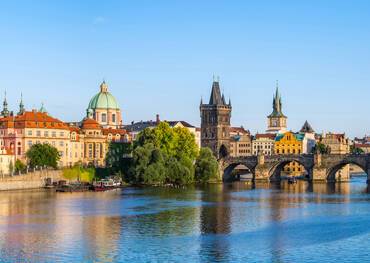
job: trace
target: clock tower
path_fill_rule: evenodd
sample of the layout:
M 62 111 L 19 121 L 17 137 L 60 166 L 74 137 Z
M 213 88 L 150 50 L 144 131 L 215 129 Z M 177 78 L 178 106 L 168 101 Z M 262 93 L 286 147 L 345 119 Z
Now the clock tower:
M 273 98 L 273 112 L 267 117 L 268 119 L 268 127 L 266 131 L 266 132 L 271 133 L 282 133 L 286 131 L 287 129 L 287 118 L 282 112 L 282 107 L 281 96 L 279 93 L 278 84 L 277 82 L 276 90 L 275 94 Z

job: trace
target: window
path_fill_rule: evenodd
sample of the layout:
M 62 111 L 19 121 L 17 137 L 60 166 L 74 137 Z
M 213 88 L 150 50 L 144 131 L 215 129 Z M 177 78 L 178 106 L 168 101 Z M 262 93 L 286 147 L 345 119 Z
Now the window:
M 60 137 L 64 137 L 64 132 L 60 132 Z
M 115 123 L 116 121 L 116 115 L 114 114 L 112 114 L 112 122 Z
M 40 137 L 41 135 L 41 131 L 37 130 L 39 131 L 36 131 L 36 136 Z
M 102 117 L 101 118 L 102 122 L 106 122 L 107 120 L 107 115 L 104 113 L 102 113 Z
M 61 147 L 64 146 L 64 142 L 62 141 L 60 141 L 59 144 Z
M 54 130 L 52 133 L 52 137 L 56 137 L 56 132 Z
M 32 140 L 28 141 L 28 146 L 31 147 L 32 145 L 32 141 L 30 141 Z
M 32 130 L 28 130 L 28 136 L 32 136 Z
M 49 132 L 48 131 L 44 131 L 44 136 L 47 137 L 49 136 Z

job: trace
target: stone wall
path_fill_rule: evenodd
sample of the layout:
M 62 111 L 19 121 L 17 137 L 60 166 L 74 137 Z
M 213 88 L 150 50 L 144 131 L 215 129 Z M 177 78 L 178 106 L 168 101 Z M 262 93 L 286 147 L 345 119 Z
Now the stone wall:
M 0 191 L 9 190 L 16 190 L 29 189 L 40 188 L 44 187 L 47 178 L 52 178 L 53 181 L 57 181 L 62 179 L 62 170 L 42 170 L 28 173 L 23 175 L 19 175 L 0 177 Z

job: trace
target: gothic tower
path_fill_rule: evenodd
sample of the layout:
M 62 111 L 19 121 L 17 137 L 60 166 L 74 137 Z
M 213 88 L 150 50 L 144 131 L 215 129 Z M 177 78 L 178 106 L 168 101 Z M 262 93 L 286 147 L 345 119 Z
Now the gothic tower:
M 265 132 L 272 133 L 281 133 L 286 131 L 287 125 L 287 118 L 282 112 L 282 107 L 281 96 L 279 93 L 278 83 L 277 82 L 276 88 L 276 92 L 273 98 L 273 112 L 267 117 L 268 119 L 268 128 Z
M 203 104 L 202 99 L 200 104 L 201 126 L 201 147 L 209 147 L 213 151 L 214 155 L 218 158 L 226 157 L 229 153 L 230 137 L 230 126 L 231 112 L 232 108 L 230 99 L 228 104 L 226 103 L 224 95 L 220 92 L 219 80 L 214 80 L 212 85 L 212 89 L 210 99 L 208 104 Z

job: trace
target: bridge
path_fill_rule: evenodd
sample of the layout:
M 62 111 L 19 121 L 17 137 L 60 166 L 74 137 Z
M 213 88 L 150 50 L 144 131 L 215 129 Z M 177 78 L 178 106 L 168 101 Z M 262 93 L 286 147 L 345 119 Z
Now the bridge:
M 305 169 L 309 180 L 314 181 L 332 182 L 339 181 L 349 181 L 349 175 L 344 175 L 336 178 L 336 173 L 346 165 L 349 164 L 353 164 L 359 166 L 367 175 L 367 181 L 370 182 L 370 154 L 305 154 L 293 155 L 263 155 L 240 157 L 227 157 L 219 159 L 219 167 L 223 182 L 232 180 L 232 171 L 239 165 L 243 165 L 247 167 L 253 175 L 253 179 L 256 181 L 279 181 L 281 178 L 280 174 L 284 166 L 294 161 L 302 165 Z

